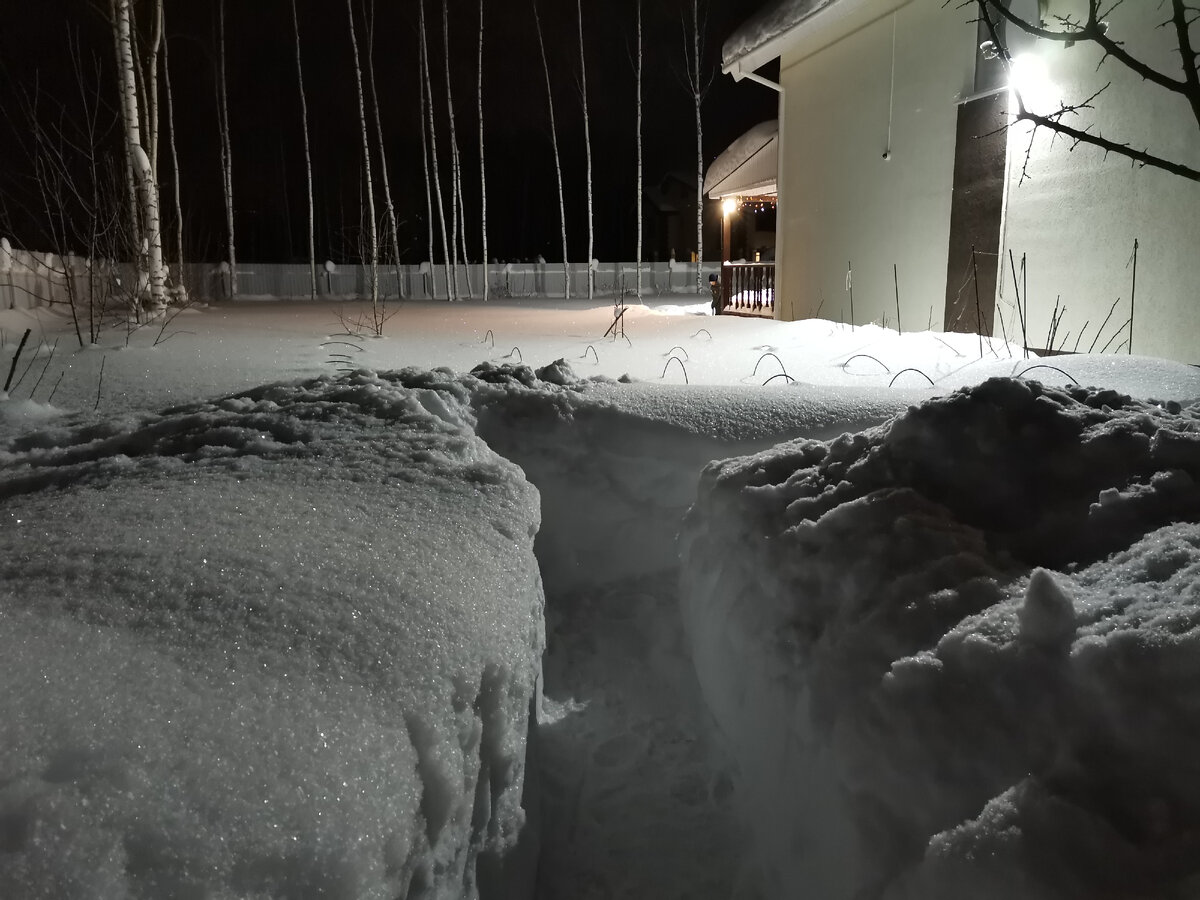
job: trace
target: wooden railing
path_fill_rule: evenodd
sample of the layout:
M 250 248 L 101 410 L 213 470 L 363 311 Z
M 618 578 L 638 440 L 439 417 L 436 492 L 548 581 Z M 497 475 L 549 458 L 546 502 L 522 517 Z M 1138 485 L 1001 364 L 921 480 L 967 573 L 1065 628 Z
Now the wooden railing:
M 752 315 L 773 318 L 775 305 L 775 262 L 748 263 L 724 263 L 722 268 L 719 297 L 714 300 L 717 314 Z

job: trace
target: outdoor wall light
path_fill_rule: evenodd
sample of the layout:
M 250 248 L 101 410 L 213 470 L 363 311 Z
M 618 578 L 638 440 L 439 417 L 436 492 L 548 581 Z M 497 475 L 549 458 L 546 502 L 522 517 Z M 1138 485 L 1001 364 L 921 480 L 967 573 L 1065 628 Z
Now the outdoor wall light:
M 728 197 L 723 200 L 722 207 L 723 213 L 727 216 L 732 215 L 737 208 L 737 202 L 736 198 Z

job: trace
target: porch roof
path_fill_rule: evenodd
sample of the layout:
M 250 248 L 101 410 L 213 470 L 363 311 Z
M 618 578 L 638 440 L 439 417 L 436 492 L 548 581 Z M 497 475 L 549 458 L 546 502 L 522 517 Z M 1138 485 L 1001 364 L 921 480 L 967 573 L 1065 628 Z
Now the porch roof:
M 703 187 L 705 195 L 716 200 L 727 196 L 770 195 L 777 194 L 779 122 L 773 119 L 756 125 L 736 140 L 714 160 L 706 173 Z

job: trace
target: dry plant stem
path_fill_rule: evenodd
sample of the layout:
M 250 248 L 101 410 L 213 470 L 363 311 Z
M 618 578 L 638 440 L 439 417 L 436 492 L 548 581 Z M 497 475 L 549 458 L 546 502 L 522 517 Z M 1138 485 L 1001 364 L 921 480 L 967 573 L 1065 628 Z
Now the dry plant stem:
M 1137 267 L 1137 261 L 1139 245 L 1139 241 L 1136 237 L 1133 244 L 1132 266 L 1131 301 L 1131 308 L 1129 324 L 1128 347 L 1128 353 L 1132 356 L 1132 342 L 1134 310 L 1136 291 Z
M 102 362 L 98 379 L 96 399 L 93 409 L 94 411 L 98 408 L 101 396 L 103 377 L 106 360 L 107 356 L 102 356 Z
M 923 376 L 928 380 L 931 386 L 936 386 L 934 380 L 925 373 L 919 369 L 911 367 L 898 371 L 893 377 L 889 383 L 889 388 L 893 386 L 897 379 L 903 374 L 907 372 L 914 372 Z
M 876 357 L 869 354 L 861 353 L 852 356 L 839 365 L 843 370 L 847 368 L 850 362 L 858 358 L 868 358 L 878 363 L 886 372 L 890 374 L 890 368 L 884 363 Z
M 676 345 L 668 350 L 668 351 L 662 355 L 666 356 L 672 353 L 676 350 L 679 350 L 683 352 L 685 361 L 690 361 L 687 351 L 682 346 Z
M 31 333 L 31 329 L 27 328 L 25 331 L 14 356 L 12 362 L 4 387 L 4 391 L 8 392 L 10 386 L 17 367 L 20 356 Z
M 752 377 L 756 376 L 759 367 L 761 363 L 765 358 L 770 357 L 776 359 L 784 373 L 786 373 L 786 367 L 780 358 L 774 352 L 766 352 L 760 356 L 752 372 Z
M 1048 369 L 1059 372 L 1071 380 L 1073 384 L 1078 385 L 1079 383 L 1069 373 L 1062 369 L 1052 365 L 1046 364 L 1040 364 L 1029 367 L 1018 374 L 1014 377 L 1023 378 L 1029 372 L 1038 369 Z
M 895 296 L 897 320 L 896 325 L 897 334 L 902 334 L 900 311 L 900 304 L 898 282 L 898 268 L 895 262 L 893 266 L 894 276 Z
M 660 379 L 665 377 L 665 375 L 672 361 L 677 362 L 683 372 L 685 380 L 685 384 L 690 384 L 684 363 L 683 361 L 676 356 L 672 356 L 667 361 Z

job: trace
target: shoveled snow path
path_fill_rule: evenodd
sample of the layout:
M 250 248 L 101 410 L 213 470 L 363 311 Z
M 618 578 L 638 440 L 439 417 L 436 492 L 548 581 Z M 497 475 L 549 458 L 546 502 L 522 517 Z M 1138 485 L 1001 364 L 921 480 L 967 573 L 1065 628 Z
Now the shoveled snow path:
M 548 648 L 544 663 L 546 721 L 539 727 L 537 751 L 543 797 L 542 841 L 537 900 L 610 900 L 644 898 L 711 900 L 729 897 L 740 854 L 734 814 L 730 807 L 730 781 L 706 736 L 711 734 L 696 679 L 683 648 L 676 579 L 671 575 L 633 579 L 598 590 L 587 590 L 551 597 L 548 604 Z

